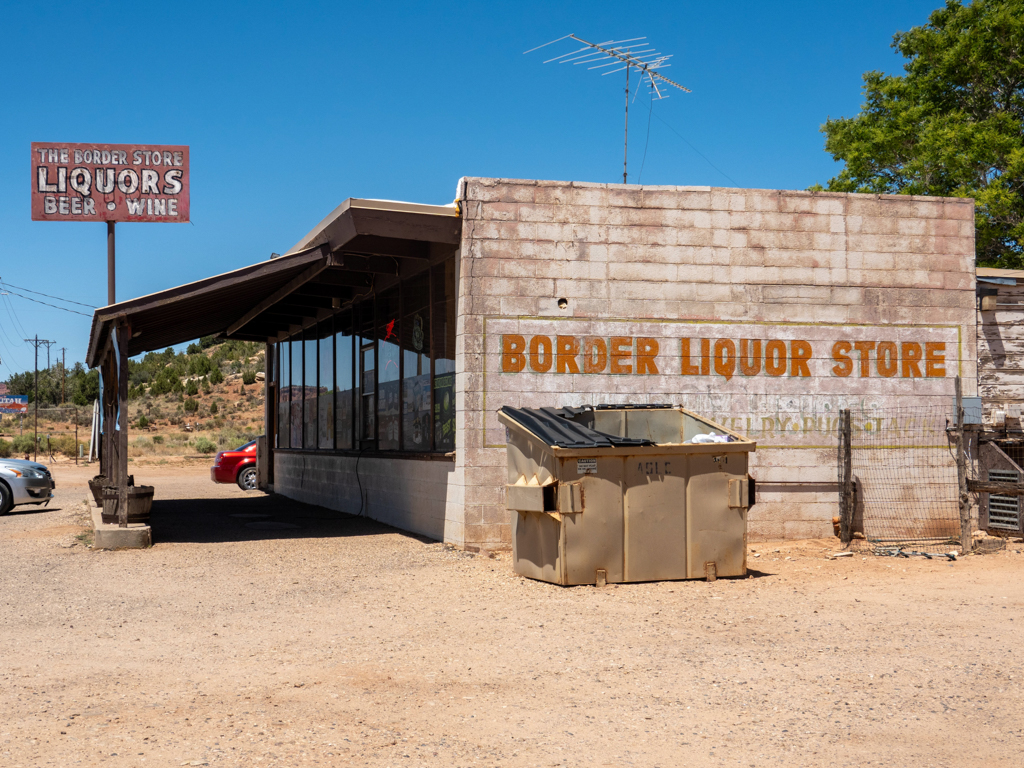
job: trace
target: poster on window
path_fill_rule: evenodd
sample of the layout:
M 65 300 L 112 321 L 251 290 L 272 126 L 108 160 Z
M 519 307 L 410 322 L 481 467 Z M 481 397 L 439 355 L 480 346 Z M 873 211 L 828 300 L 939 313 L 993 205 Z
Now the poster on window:
M 455 427 L 455 376 L 453 372 L 445 375 L 435 376 L 434 385 L 435 441 L 435 450 L 450 450 L 454 449 Z

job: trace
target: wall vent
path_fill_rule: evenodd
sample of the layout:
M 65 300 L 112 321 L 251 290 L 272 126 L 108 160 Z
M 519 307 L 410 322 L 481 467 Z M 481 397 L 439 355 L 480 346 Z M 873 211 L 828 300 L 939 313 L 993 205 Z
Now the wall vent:
M 993 493 L 989 495 L 989 517 L 988 528 L 1013 531 L 1020 531 L 1020 496 L 1007 496 Z M 1012 470 L 988 470 L 989 481 L 1020 483 L 1020 473 Z

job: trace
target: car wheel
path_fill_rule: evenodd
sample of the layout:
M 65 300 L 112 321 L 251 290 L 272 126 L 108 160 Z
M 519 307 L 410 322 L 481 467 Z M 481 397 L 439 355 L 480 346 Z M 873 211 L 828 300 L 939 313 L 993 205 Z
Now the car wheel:
M 13 508 L 13 495 L 6 483 L 0 482 L 0 516 L 5 515 Z
M 244 491 L 257 490 L 257 472 L 255 467 L 250 466 L 243 469 L 237 476 L 237 485 Z

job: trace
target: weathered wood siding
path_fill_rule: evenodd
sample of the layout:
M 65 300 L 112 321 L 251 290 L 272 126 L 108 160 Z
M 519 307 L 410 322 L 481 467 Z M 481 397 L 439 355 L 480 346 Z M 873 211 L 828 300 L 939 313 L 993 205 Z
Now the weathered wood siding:
M 983 399 L 984 417 L 986 421 L 991 421 L 996 410 L 1004 410 L 1015 426 L 1021 414 L 1021 408 L 1024 403 L 1024 281 L 1019 280 L 1016 286 L 981 283 L 983 288 L 996 288 L 998 292 L 996 310 L 978 311 L 978 360 L 979 394 Z

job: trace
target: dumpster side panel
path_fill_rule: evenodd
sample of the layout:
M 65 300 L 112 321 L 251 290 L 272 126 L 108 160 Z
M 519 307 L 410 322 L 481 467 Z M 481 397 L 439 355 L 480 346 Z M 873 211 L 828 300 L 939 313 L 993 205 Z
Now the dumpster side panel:
M 632 456 L 625 459 L 625 496 L 624 509 L 625 563 L 624 568 L 626 581 L 649 581 L 687 578 L 687 530 L 686 455 L 670 454 L 655 456 Z
M 562 459 L 562 482 L 581 482 L 583 509 L 581 513 L 567 515 L 562 519 L 565 530 L 565 552 L 568 584 L 595 584 L 597 569 L 606 569 L 608 583 L 620 583 L 624 581 L 623 566 L 623 513 L 622 490 L 623 461 L 622 457 L 604 457 L 596 459 L 596 469 L 593 474 L 578 475 L 577 459 Z
M 558 584 L 564 583 L 561 550 L 562 524 L 554 516 L 541 512 L 511 512 L 512 524 L 513 561 L 515 573 L 530 578 Z
M 509 428 L 510 438 L 507 445 L 508 485 L 516 485 L 520 478 L 525 478 L 527 483 L 539 485 L 548 485 L 555 478 L 555 463 L 549 448 L 522 430 L 514 430 Z
M 708 454 L 694 454 L 689 457 L 690 476 L 686 491 L 688 511 L 688 563 L 687 574 L 689 578 L 703 578 L 705 563 L 715 562 L 717 577 L 745 575 L 745 539 L 748 508 L 730 508 L 729 482 L 746 479 L 748 454 L 733 454 L 719 456 Z

